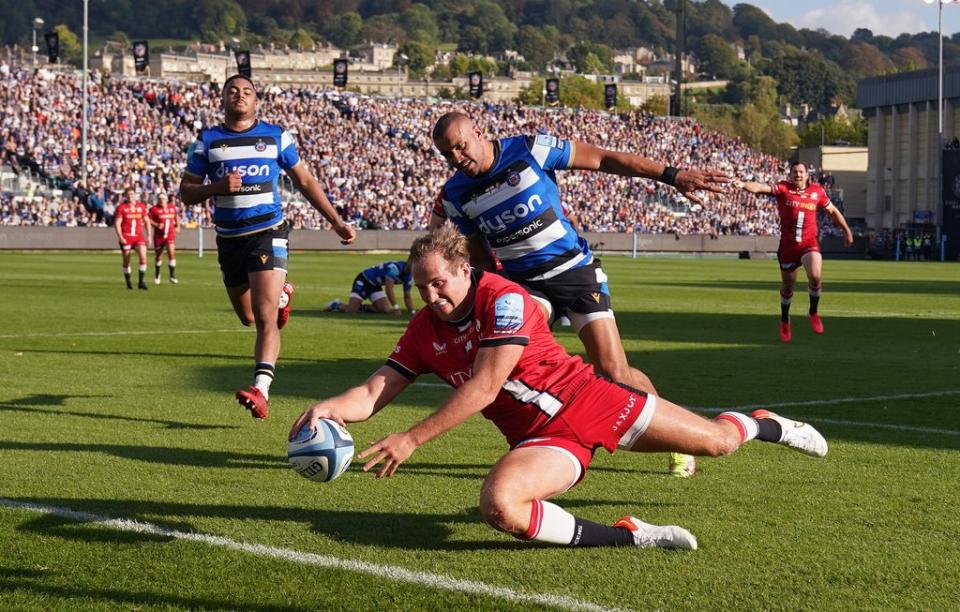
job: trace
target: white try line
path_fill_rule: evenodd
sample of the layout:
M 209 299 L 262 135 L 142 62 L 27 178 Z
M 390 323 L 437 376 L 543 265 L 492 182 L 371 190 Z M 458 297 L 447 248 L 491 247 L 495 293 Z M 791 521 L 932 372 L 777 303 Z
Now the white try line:
M 0 506 L 57 516 L 76 521 L 95 524 L 120 531 L 147 534 L 200 543 L 264 557 L 279 559 L 296 563 L 367 574 L 392 580 L 420 585 L 428 588 L 473 594 L 540 606 L 550 606 L 567 610 L 597 612 L 616 612 L 616 609 L 605 608 L 597 604 L 562 595 L 528 593 L 477 581 L 466 580 L 435 574 L 408 570 L 403 568 L 304 552 L 258 544 L 237 541 L 226 537 L 168 529 L 149 523 L 126 519 L 111 518 L 60 507 L 29 503 L 0 498 Z
M 242 327 L 238 328 L 209 330 L 191 330 L 123 331 L 85 332 L 32 333 L 22 334 L 4 334 L 0 335 L 0 339 L 45 338 L 68 337 L 148 336 L 149 335 L 174 335 L 197 334 L 230 333 L 252 333 L 254 328 L 247 328 Z

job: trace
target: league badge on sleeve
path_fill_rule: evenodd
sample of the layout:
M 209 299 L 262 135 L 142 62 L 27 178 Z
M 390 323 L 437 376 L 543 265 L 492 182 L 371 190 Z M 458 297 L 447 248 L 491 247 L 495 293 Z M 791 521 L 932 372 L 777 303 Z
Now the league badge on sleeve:
M 497 333 L 501 334 L 505 333 L 510 334 L 517 332 L 523 325 L 524 321 L 524 305 L 522 295 L 515 293 L 508 293 L 497 297 L 495 304 L 495 316 L 493 333 Z
M 555 136 L 547 134 L 537 134 L 535 140 L 535 144 L 537 144 L 553 148 L 561 148 L 558 140 Z

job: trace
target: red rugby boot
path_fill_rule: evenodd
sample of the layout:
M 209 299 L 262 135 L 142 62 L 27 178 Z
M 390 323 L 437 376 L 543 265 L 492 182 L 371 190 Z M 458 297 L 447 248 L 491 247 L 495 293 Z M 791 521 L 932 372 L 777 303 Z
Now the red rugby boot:
M 268 401 L 257 387 L 251 386 L 246 390 L 240 390 L 236 392 L 235 396 L 239 404 L 251 412 L 252 417 L 259 420 L 267 419 L 269 410 Z
M 818 313 L 814 313 L 809 315 L 809 320 L 812 331 L 817 334 L 824 334 L 824 328 L 823 323 Z
M 282 288 L 282 291 L 280 299 L 280 305 L 277 324 L 278 329 L 283 329 L 289 319 L 291 308 L 290 304 L 294 293 L 294 287 L 290 282 L 285 282 Z
M 779 325 L 779 336 L 781 341 L 785 343 L 789 343 L 792 338 L 791 327 L 789 322 L 785 322 L 781 321 Z

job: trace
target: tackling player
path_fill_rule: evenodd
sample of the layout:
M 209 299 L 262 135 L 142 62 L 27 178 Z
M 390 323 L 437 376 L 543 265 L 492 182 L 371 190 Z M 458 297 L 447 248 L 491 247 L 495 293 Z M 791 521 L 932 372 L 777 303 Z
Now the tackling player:
M 153 243 L 155 254 L 155 274 L 154 281 L 158 286 L 161 281 L 161 265 L 163 252 L 166 250 L 168 261 L 169 279 L 172 284 L 179 283 L 175 275 L 176 263 L 176 249 L 175 245 L 176 235 L 180 231 L 179 215 L 176 205 L 170 203 L 166 192 L 160 192 L 157 201 L 149 210 L 149 220 L 154 230 Z
M 143 202 L 137 201 L 134 190 L 129 188 L 124 191 L 124 201 L 117 206 L 114 219 L 114 227 L 122 253 L 123 271 L 127 288 L 132 289 L 130 261 L 132 249 L 136 249 L 139 262 L 138 289 L 146 291 L 148 289 L 144 279 L 147 267 L 146 244 L 152 234 L 152 228 L 148 220 L 147 208 Z
M 827 442 L 814 428 L 759 409 L 751 415 L 726 411 L 710 421 L 655 395 L 598 376 L 592 366 L 565 352 L 552 336 L 539 306 L 520 286 L 502 277 L 471 268 L 465 238 L 446 226 L 415 241 L 409 253 L 414 282 L 426 305 L 412 320 L 387 361 L 362 384 L 308 409 L 293 423 L 290 438 L 318 418 L 330 418 L 342 423 L 364 421 L 384 408 L 421 374 L 434 373 L 455 389 L 436 411 L 405 431 L 386 436 L 358 454 L 365 471 L 377 469 L 377 477 L 391 477 L 418 447 L 459 425 L 479 411 L 499 428 L 511 448 L 489 472 L 480 493 L 480 510 L 488 525 L 521 539 L 571 546 L 628 546 L 696 549 L 697 540 L 688 530 L 675 526 L 654 526 L 628 515 L 610 527 L 576 517 L 549 501 L 582 481 L 596 449 L 647 452 L 679 451 L 691 454 L 718 456 L 729 454 L 751 439 L 779 443 L 817 457 L 826 456 Z
M 323 310 L 350 313 L 365 312 L 392 313 L 398 317 L 402 311 L 395 295 L 395 285 L 402 285 L 404 305 L 412 316 L 416 312 L 411 295 L 412 279 L 407 261 L 400 261 L 389 261 L 366 268 L 355 277 L 350 294 L 348 303 L 344 304 L 338 299 L 331 301 Z M 368 299 L 372 303 L 369 308 L 363 302 Z
M 607 278 L 585 239 L 579 235 L 565 214 L 555 176 L 557 170 L 579 169 L 654 179 L 670 185 L 695 202 L 697 190 L 721 191 L 721 185 L 731 179 L 717 170 L 698 171 L 677 169 L 638 155 L 607 150 L 580 141 L 566 140 L 546 134 L 489 140 L 469 117 L 456 111 L 441 116 L 432 132 L 434 144 L 456 172 L 442 188 L 442 207 L 435 206 L 430 228 L 438 227 L 446 216 L 468 239 L 472 264 L 485 270 L 494 270 L 491 247 L 502 263 L 504 276 L 523 285 L 545 310 L 549 321 L 566 314 L 584 345 L 590 362 L 603 375 L 645 391 L 656 392 L 647 375 L 628 364 L 611 304 Z M 696 465 L 692 458 L 671 457 L 670 472 L 681 477 L 692 475 Z
M 785 343 L 790 342 L 792 337 L 789 313 L 800 265 L 804 267 L 808 283 L 809 305 L 809 321 L 814 334 L 824 334 L 824 327 L 818 311 L 822 285 L 822 259 L 818 237 L 817 211 L 823 209 L 844 232 L 844 244 L 847 248 L 853 244 L 853 235 L 842 213 L 833 205 L 822 186 L 811 182 L 806 165 L 802 162 L 796 161 L 790 164 L 789 180 L 770 184 L 738 180 L 733 183 L 734 187 L 756 194 L 769 194 L 775 196 L 780 222 L 781 235 L 777 254 L 781 276 L 781 317 L 779 329 L 780 340 Z
M 356 239 L 355 229 L 344 223 L 328 200 L 320 184 L 299 157 L 292 134 L 278 126 L 257 119 L 258 96 L 252 81 L 243 75 L 233 75 L 223 85 L 223 124 L 203 129 L 195 144 L 180 184 L 180 194 L 185 205 L 192 205 L 214 197 L 214 221 L 217 234 L 218 258 L 226 290 L 237 316 L 244 325 L 256 325 L 254 385 L 236 392 L 237 401 L 257 419 L 267 419 L 269 393 L 280 348 L 280 331 L 289 316 L 293 286 L 286 282 L 289 226 L 283 215 L 278 186 L 279 172 L 284 171 L 310 203 L 329 222 L 345 245 Z

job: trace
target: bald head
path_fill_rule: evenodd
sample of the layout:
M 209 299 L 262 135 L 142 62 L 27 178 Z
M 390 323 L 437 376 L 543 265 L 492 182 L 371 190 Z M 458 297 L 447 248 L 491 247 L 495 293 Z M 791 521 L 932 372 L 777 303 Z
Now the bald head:
M 435 126 L 432 134 L 435 147 L 447 161 L 452 168 L 472 177 L 477 177 L 487 172 L 494 165 L 494 144 L 486 139 L 471 118 L 461 112 L 451 112 L 440 117 Z
M 435 124 L 432 134 L 434 142 L 444 137 L 450 129 L 454 127 L 471 131 L 474 127 L 473 121 L 464 113 L 453 111 L 442 115 Z

